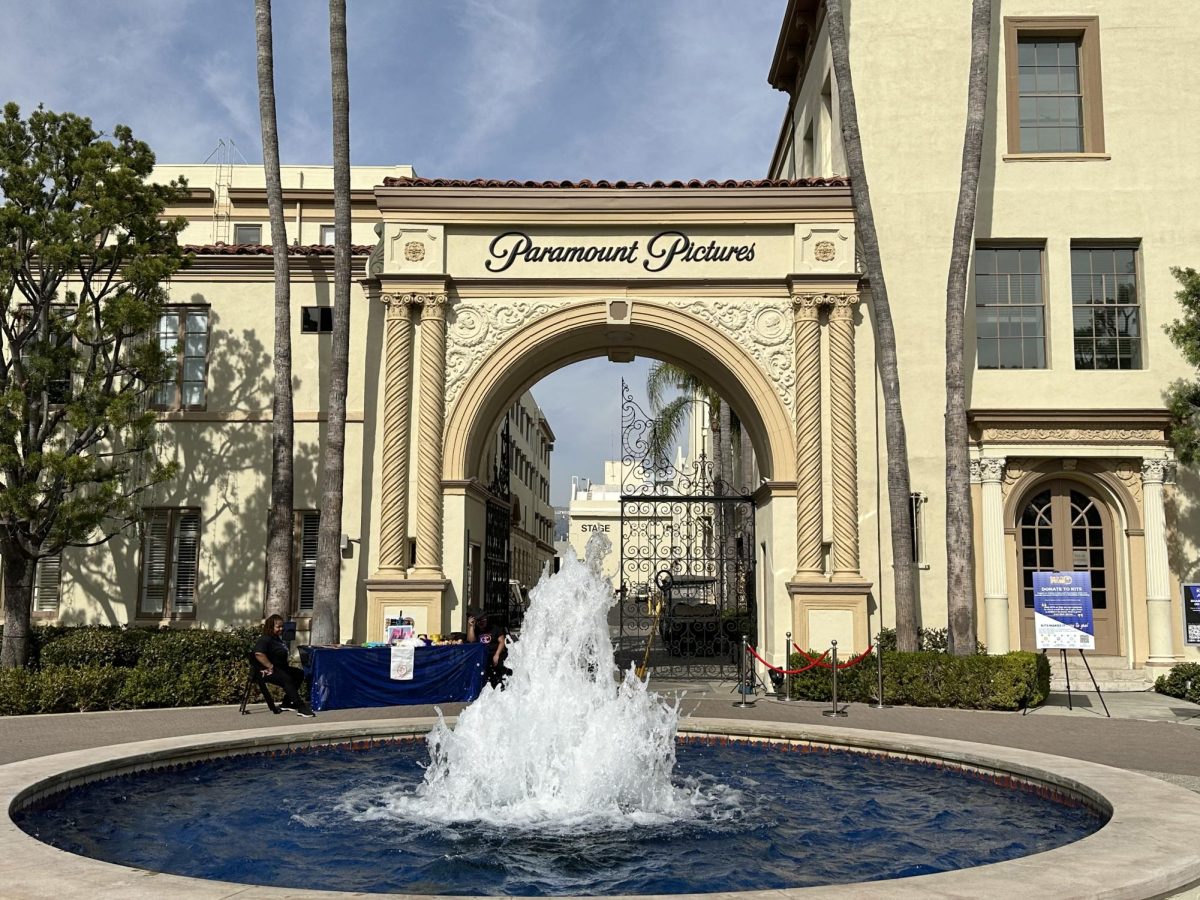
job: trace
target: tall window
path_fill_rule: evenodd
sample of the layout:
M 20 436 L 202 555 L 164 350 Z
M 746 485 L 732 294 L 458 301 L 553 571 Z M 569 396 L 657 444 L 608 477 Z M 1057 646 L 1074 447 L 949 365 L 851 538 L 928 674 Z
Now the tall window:
M 1005 41 L 1009 154 L 1100 154 L 1104 151 L 1098 18 L 1005 18 Z
M 158 337 L 162 350 L 176 359 L 173 375 L 159 387 L 154 404 L 155 408 L 169 410 L 202 410 L 206 408 L 206 378 L 209 337 L 209 311 L 207 307 L 170 306 L 166 308 L 159 320 Z
M 200 529 L 200 510 L 191 508 L 177 509 L 146 509 L 142 547 L 140 615 L 163 617 L 190 617 L 195 615 Z
M 56 613 L 59 609 L 61 586 L 61 553 L 40 558 L 37 562 L 35 573 L 33 608 L 33 613 Z
M 332 224 L 321 224 L 319 230 L 319 241 L 321 245 L 333 246 L 335 242 L 335 226 Z
M 1097 247 L 1073 246 L 1071 251 L 1073 319 L 1076 369 L 1138 369 L 1142 367 L 1141 328 L 1136 266 L 1136 247 Z
M 975 293 L 977 348 L 977 364 L 980 369 L 1012 368 L 1021 369 L 1040 369 L 1046 367 L 1044 307 L 1042 266 L 1044 253 L 1041 247 L 978 247 L 975 259 Z
M 312 615 L 315 602 L 315 580 L 320 512 L 316 510 L 298 510 L 295 514 L 296 553 L 295 555 L 297 568 L 294 583 L 294 611 L 300 615 Z

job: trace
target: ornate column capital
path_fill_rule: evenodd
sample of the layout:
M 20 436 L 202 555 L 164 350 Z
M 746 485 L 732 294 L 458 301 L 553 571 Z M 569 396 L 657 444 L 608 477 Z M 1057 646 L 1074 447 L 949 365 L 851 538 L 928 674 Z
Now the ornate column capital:
M 413 298 L 419 295 L 409 293 L 395 294 L 384 292 L 378 298 L 387 307 L 387 318 L 391 319 L 400 318 L 408 318 L 411 314 L 412 307 L 414 303 Z
M 847 294 L 831 295 L 832 301 L 830 304 L 831 309 L 830 316 L 834 319 L 852 319 L 855 309 L 860 301 L 860 295 L 856 293 Z
M 452 301 L 447 293 L 435 293 L 423 294 L 416 293 L 407 295 L 412 298 L 411 302 L 416 306 L 420 306 L 422 319 L 445 319 L 447 310 Z
M 978 483 L 984 483 L 1001 484 L 1004 477 L 1006 461 L 1004 457 L 985 457 L 970 460 L 970 481 Z
M 1174 483 L 1176 464 L 1173 460 L 1157 458 L 1153 459 L 1143 459 L 1141 470 L 1143 484 L 1161 484 Z
M 831 295 L 807 293 L 809 294 L 793 294 L 791 299 L 794 316 L 796 320 L 809 320 L 816 321 L 819 317 L 821 308 L 831 302 Z

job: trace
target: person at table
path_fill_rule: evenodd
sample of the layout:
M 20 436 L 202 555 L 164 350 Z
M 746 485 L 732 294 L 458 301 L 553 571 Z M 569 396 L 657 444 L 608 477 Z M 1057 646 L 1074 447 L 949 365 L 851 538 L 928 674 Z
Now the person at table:
M 261 634 L 254 647 L 253 652 L 263 680 L 282 689 L 286 698 L 284 707 L 296 710 L 298 716 L 310 718 L 316 715 L 299 694 L 298 688 L 303 682 L 303 670 L 288 664 L 288 646 L 281 638 L 284 621 L 282 615 L 274 614 L 265 619 Z
M 490 617 L 486 614 L 481 616 L 468 615 L 468 642 L 478 642 L 488 645 L 487 663 L 484 674 L 485 680 L 494 688 L 504 689 L 504 681 L 513 671 L 503 664 L 508 656 L 508 634 L 503 617 Z

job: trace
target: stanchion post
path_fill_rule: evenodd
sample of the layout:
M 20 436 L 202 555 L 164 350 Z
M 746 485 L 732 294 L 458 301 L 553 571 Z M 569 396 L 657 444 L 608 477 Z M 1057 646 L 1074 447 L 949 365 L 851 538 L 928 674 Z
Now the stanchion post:
M 790 673 L 790 653 L 792 633 L 789 631 L 785 633 L 785 642 L 784 665 L 785 673 L 783 682 L 784 688 L 782 695 L 778 696 L 777 700 L 781 702 L 793 702 L 791 695 L 792 677 Z
M 882 648 L 879 644 L 879 640 L 877 637 L 875 651 L 877 662 L 877 698 L 875 703 L 870 704 L 870 708 L 881 709 L 892 708 L 884 700 L 883 664 L 882 659 Z
M 838 664 L 837 641 L 832 639 L 831 643 L 832 667 L 832 708 L 821 712 L 824 717 L 845 717 L 849 714 L 845 710 L 839 707 L 838 698 Z
M 747 702 L 745 693 L 746 683 L 746 669 L 748 657 L 748 635 L 742 635 L 742 650 L 741 659 L 739 665 L 739 679 L 737 687 L 738 696 L 739 700 L 732 705 L 736 708 L 754 708 L 756 701 L 752 699 Z

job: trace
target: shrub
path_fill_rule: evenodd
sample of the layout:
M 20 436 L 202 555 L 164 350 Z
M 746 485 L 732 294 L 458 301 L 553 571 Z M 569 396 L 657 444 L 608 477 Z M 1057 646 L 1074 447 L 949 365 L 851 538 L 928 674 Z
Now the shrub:
M 1155 691 L 1169 696 L 1183 699 L 1196 703 L 1200 703 L 1200 663 L 1185 662 L 1175 666 L 1165 675 L 1160 675 L 1155 682 Z
M 1050 666 L 1044 655 L 1019 651 L 1000 656 L 978 655 L 959 657 L 936 651 L 913 653 L 884 652 L 884 702 L 915 706 L 1003 710 L 1013 710 L 1041 704 L 1049 694 Z M 877 664 L 873 653 L 854 666 L 839 671 L 839 701 L 866 702 L 874 699 L 877 691 Z M 816 668 L 792 677 L 791 695 L 797 699 L 828 701 L 831 696 L 831 671 L 823 668 Z M 790 658 L 790 669 L 809 664 L 802 655 L 796 654 Z
M 80 668 L 65 666 L 49 666 L 36 673 L 35 678 L 39 712 L 49 713 L 99 710 L 112 708 L 113 699 L 117 696 L 129 670 L 107 666 L 93 666 Z
M 155 638 L 157 632 L 142 628 L 125 628 L 118 626 L 86 626 L 74 629 L 43 645 L 39 657 L 40 667 L 65 666 L 85 667 L 112 666 L 128 668 L 136 665 L 147 643 Z
M 257 633 L 252 627 L 228 631 L 196 630 L 163 630 L 156 633 L 153 639 L 145 645 L 138 663 L 139 667 L 147 668 L 164 667 L 180 671 L 193 663 L 213 667 L 235 660 L 244 663 L 248 652 L 252 649 Z
M 31 714 L 38 711 L 38 689 L 37 674 L 29 669 L 18 668 L 16 669 L 0 669 L 0 715 L 18 715 Z

